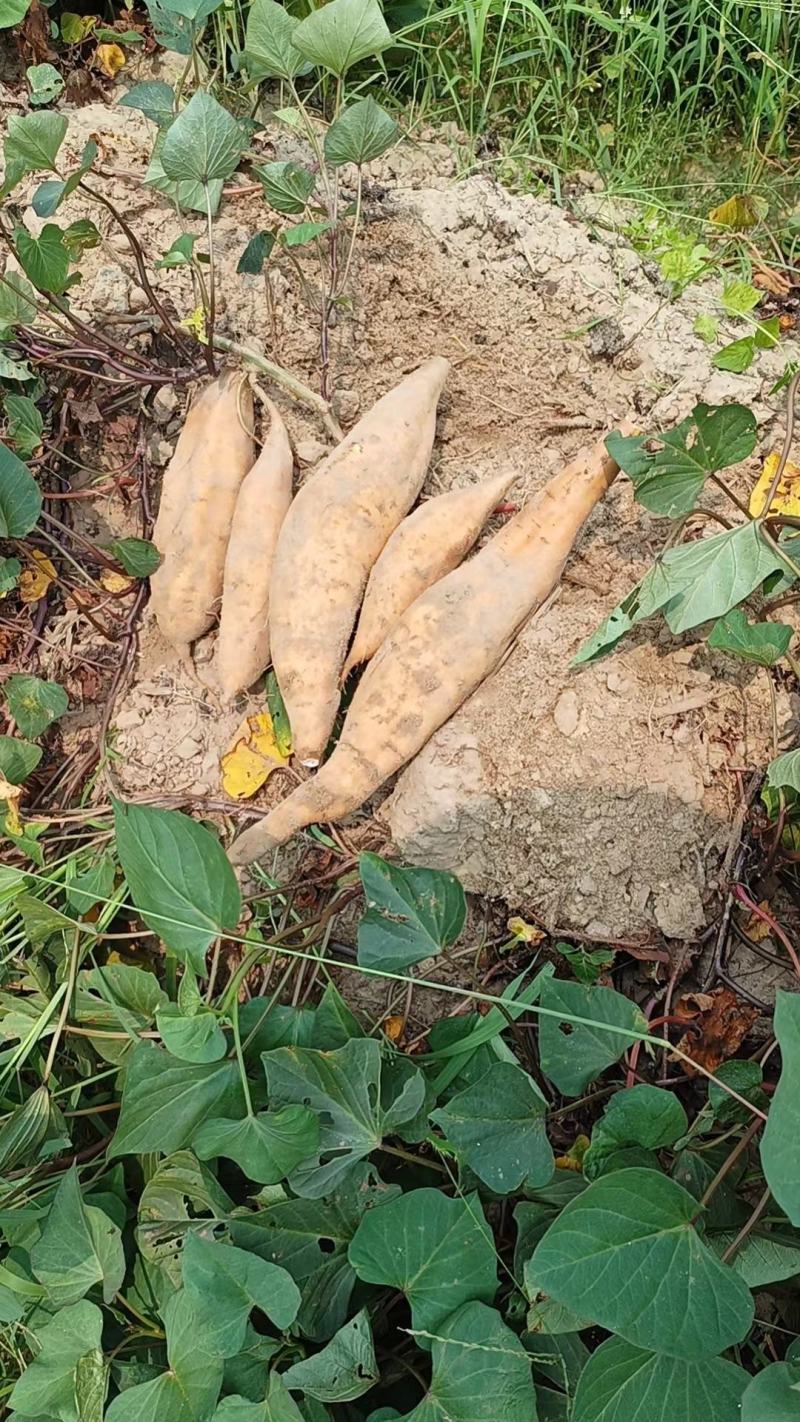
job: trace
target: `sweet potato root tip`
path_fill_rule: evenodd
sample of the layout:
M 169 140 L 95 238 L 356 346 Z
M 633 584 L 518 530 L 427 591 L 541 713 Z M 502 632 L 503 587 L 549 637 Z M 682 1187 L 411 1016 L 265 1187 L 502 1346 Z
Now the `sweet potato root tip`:
M 429 738 L 497 666 L 528 617 L 547 598 L 559 579 L 566 558 L 589 514 L 619 471 L 601 442 L 558 474 L 470 560 L 431 586 L 407 609 L 369 664 L 352 699 L 336 749 L 314 778 L 299 786 L 258 825 L 236 840 L 230 854 L 237 863 L 256 858 L 310 823 L 341 819 L 356 810 L 420 750 Z

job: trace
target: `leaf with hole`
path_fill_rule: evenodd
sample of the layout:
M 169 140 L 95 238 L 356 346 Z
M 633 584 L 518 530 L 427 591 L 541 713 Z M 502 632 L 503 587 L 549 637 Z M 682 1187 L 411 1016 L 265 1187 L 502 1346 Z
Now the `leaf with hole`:
M 109 1303 L 122 1285 L 126 1267 L 120 1231 L 103 1211 L 84 1203 L 77 1170 L 74 1165 L 63 1177 L 57 1189 L 41 1233 L 30 1254 L 32 1271 L 46 1289 L 53 1305 L 58 1308 L 76 1303 L 97 1283 L 102 1283 L 104 1302 Z
M 22 538 L 33 529 L 37 522 L 42 509 L 42 497 L 35 480 L 25 464 L 4 444 L 0 441 L 0 538 Z
M 129 576 L 141 579 L 151 576 L 160 566 L 161 556 L 153 543 L 149 540 L 136 537 L 130 537 L 112 541 L 109 551 Z
M 280 1329 L 286 1329 L 293 1323 L 300 1305 L 300 1292 L 290 1275 L 282 1268 L 232 1245 L 206 1239 L 193 1232 L 186 1240 L 182 1255 L 184 1288 L 196 1319 L 214 1351 L 224 1358 L 232 1357 L 242 1348 L 251 1311 L 257 1307 Z
M 516 1337 L 497 1311 L 478 1301 L 471 1301 L 464 1304 L 442 1322 L 430 1344 L 432 1355 L 432 1377 L 426 1397 L 400 1422 L 497 1422 L 537 1422 L 536 1399 L 531 1374 L 531 1360 Z
M 143 1154 L 151 1151 L 170 1153 L 188 1145 L 201 1121 L 212 1115 L 245 1113 L 239 1076 L 235 1062 L 228 1060 L 207 1064 L 181 1063 L 164 1050 L 148 1042 L 141 1042 L 133 1050 L 128 1061 L 117 1130 L 109 1148 L 110 1158 L 131 1154 Z
M 210 1348 L 198 1324 L 186 1289 L 172 1294 L 163 1310 L 164 1327 L 166 1332 L 168 1371 L 121 1391 L 106 1410 L 105 1422 L 207 1422 L 212 1416 L 222 1382 L 223 1362 Z
M 27 114 L 23 116 L 11 115 L 8 120 L 4 149 L 5 161 L 5 176 L 2 191 L 6 195 L 28 174 L 43 171 L 55 171 L 55 161 L 67 131 L 68 123 L 66 116 L 52 112 Z
M 48 62 L 29 66 L 26 71 L 26 79 L 29 86 L 29 103 L 34 106 L 46 105 L 54 101 L 64 89 L 64 82 L 58 70 Z
M 493 1242 L 477 1195 L 451 1199 L 432 1187 L 412 1190 L 363 1217 L 347 1253 L 355 1272 L 362 1281 L 402 1290 L 410 1303 L 413 1329 L 437 1333 L 446 1319 L 460 1305 L 474 1298 L 491 1304 L 497 1289 L 496 1259 Z
M 455 943 L 463 930 L 466 914 L 466 899 L 461 885 L 454 875 L 442 871 L 393 865 L 373 853 L 362 853 L 358 863 L 367 906 L 358 928 L 358 960 L 361 966 L 396 972 L 438 954 Z
M 43 680 L 35 676 L 23 674 L 12 674 L 5 683 L 3 689 L 8 709 L 23 736 L 35 738 L 41 735 L 68 710 L 69 702 L 66 691 L 57 683 Z
M 293 38 L 300 21 L 275 0 L 253 0 L 248 13 L 245 41 L 245 60 L 252 78 L 272 77 L 290 82 L 295 76 L 308 73 L 311 67 L 294 45 Z
M 710 1250 L 692 1227 L 699 1210 L 696 1199 L 673 1181 L 655 1171 L 628 1168 L 599 1178 L 563 1210 L 541 1239 L 529 1264 L 538 1286 L 559 1302 L 638 1347 L 691 1361 L 714 1356 L 744 1338 L 753 1317 L 753 1298 L 743 1281 Z
M 52 1320 L 36 1326 L 32 1331 L 38 1345 L 38 1350 L 14 1386 L 6 1400 L 10 1409 L 23 1418 L 58 1418 L 60 1422 L 80 1422 L 76 1399 L 77 1370 L 80 1360 L 88 1354 L 101 1349 L 103 1317 L 100 1309 L 85 1299 L 59 1311 Z
M 245 143 L 243 131 L 231 114 L 206 92 L 198 90 L 165 133 L 160 157 L 166 177 L 174 182 L 192 181 L 205 185 L 214 180 L 223 180 L 233 174 L 238 166 Z
M 553 1153 L 547 1140 L 545 1125 L 546 1103 L 528 1075 L 511 1062 L 495 1061 L 476 1083 L 450 1099 L 445 1106 L 431 1113 L 430 1119 L 441 1128 L 446 1138 L 476 1175 L 492 1190 L 503 1196 L 526 1186 L 535 1188 L 549 1183 L 554 1171 Z
M 304 211 L 315 188 L 315 176 L 310 170 L 294 162 L 287 161 L 270 163 L 255 170 L 257 176 L 263 184 L 265 197 L 268 203 L 279 212 L 290 215 L 297 215 Z
M 7 423 L 8 434 L 20 459 L 27 459 L 39 448 L 44 425 L 43 418 L 34 401 L 29 396 L 10 394 L 5 397 L 4 407 Z
M 326 1194 L 345 1179 L 355 1165 L 378 1148 L 384 1138 L 417 1114 L 425 1098 L 425 1085 L 421 1074 L 415 1070 L 403 1083 L 398 1093 L 385 1099 L 380 1044 L 372 1038 L 358 1038 L 333 1051 L 291 1047 L 279 1048 L 262 1055 L 271 1105 L 303 1104 L 321 1115 L 318 1149 L 292 1173 L 289 1184 L 297 1194 L 314 1198 Z
M 564 1096 L 578 1096 L 604 1070 L 618 1060 L 635 1039 L 635 1033 L 647 1033 L 647 1024 L 639 1008 L 627 998 L 612 989 L 551 979 L 542 988 L 541 1004 L 548 1012 L 559 1011 L 560 1016 L 541 1015 L 539 1026 L 539 1045 L 542 1070 Z M 591 1026 L 586 1022 L 570 1022 L 571 1018 L 591 1019 Z
M 399 138 L 399 128 L 394 119 L 369 96 L 345 108 L 331 125 L 326 134 L 324 144 L 325 159 L 333 168 L 350 163 L 360 166 L 382 156 Z
M 113 801 L 118 854 L 134 904 L 149 927 L 155 930 L 172 952 L 201 976 L 205 973 L 205 953 L 216 937 L 235 929 L 241 910 L 241 893 L 232 867 L 214 833 L 182 813 Z
M 205 1120 L 193 1137 L 192 1148 L 201 1160 L 212 1160 L 217 1157 L 233 1160 L 250 1179 L 264 1185 L 275 1184 L 286 1178 L 302 1162 L 315 1153 L 319 1140 L 319 1125 L 317 1116 L 304 1105 L 290 1105 L 273 1112 L 263 1112 L 237 1121 L 218 1118 Z
M 391 43 L 391 35 L 377 0 L 330 0 L 306 16 L 292 33 L 293 46 L 307 59 L 342 78 L 353 65 L 366 58 L 376 56 Z
M 174 110 L 175 98 L 173 87 L 164 81 L 145 81 L 135 84 L 118 100 L 119 106 L 139 109 L 145 116 L 159 127 L 168 126 L 175 116 Z
M 42 755 L 41 748 L 21 738 L 2 735 L 0 739 L 0 778 L 13 786 L 21 785 L 38 765 Z
M 747 661 L 766 667 L 773 666 L 786 652 L 794 634 L 791 626 L 782 623 L 768 622 L 749 623 L 745 614 L 740 608 L 733 608 L 726 616 L 718 621 L 708 636 L 707 645 L 717 650 L 727 651 Z
M 671 430 L 654 436 L 622 436 L 615 432 L 608 436 L 606 443 L 608 451 L 633 482 L 637 500 L 652 512 L 670 517 L 678 517 L 692 511 L 709 475 L 739 462 L 753 452 L 758 428 L 752 411 L 741 405 L 710 406 L 700 402 L 690 417 Z M 654 451 L 647 447 L 654 443 L 660 446 Z
M 777 991 L 773 1027 L 781 1050 L 782 1069 L 761 1142 L 761 1161 L 766 1180 L 777 1202 L 795 1227 L 800 1225 L 800 1174 L 798 1170 L 798 1141 L 800 1137 L 800 1104 L 796 1084 L 800 1061 L 800 995 L 782 990 Z M 770 784 L 790 784 L 783 776 L 773 781 L 773 768 L 780 762 L 773 762 L 769 769 Z M 790 753 L 796 756 L 800 766 L 800 752 Z
M 748 1382 L 748 1375 L 742 1368 L 720 1358 L 710 1358 L 697 1363 L 664 1356 L 637 1348 L 621 1338 L 614 1337 L 605 1341 L 590 1357 L 579 1379 L 571 1422 L 677 1422 L 740 1422 L 742 1394 Z
M 339 1330 L 321 1351 L 291 1366 L 282 1376 L 285 1387 L 294 1390 L 302 1390 L 304 1394 L 320 1401 L 341 1403 L 354 1400 L 373 1387 L 379 1378 L 369 1318 L 367 1311 L 363 1310 Z

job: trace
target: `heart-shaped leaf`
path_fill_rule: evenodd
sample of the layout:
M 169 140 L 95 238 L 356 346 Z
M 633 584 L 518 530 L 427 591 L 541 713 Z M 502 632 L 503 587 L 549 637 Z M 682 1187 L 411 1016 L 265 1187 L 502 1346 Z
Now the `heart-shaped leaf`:
M 493 1422 L 497 1418 L 507 1422 L 537 1422 L 537 1408 L 531 1373 L 531 1361 L 514 1333 L 506 1325 L 497 1311 L 476 1300 L 464 1304 L 442 1323 L 432 1344 L 432 1379 L 427 1395 L 401 1422 Z
M 284 214 L 295 215 L 303 212 L 313 192 L 315 184 L 315 177 L 313 173 L 299 164 L 287 161 L 270 163 L 256 169 L 256 173 L 263 184 L 266 199 L 273 208 Z
M 186 1289 L 172 1294 L 163 1309 L 169 1369 L 156 1377 L 127 1388 L 114 1399 L 106 1411 L 105 1422 L 202 1422 L 211 1417 L 221 1387 L 223 1371 L 222 1361 L 211 1349 L 199 1326 Z
M 773 666 L 787 651 L 794 632 L 792 627 L 786 624 L 771 622 L 749 623 L 745 614 L 740 608 L 734 608 L 726 616 L 716 623 L 707 640 L 708 646 L 720 650 L 727 651 L 747 661 L 766 667 Z
M 800 1104 L 796 1084 L 800 1061 L 800 998 L 797 994 L 779 990 L 775 999 L 774 1029 L 781 1051 L 782 1066 L 781 1075 L 773 1098 L 761 1144 L 761 1160 L 766 1180 L 777 1202 L 795 1227 L 800 1225 L 800 1174 L 798 1170 L 798 1141 L 800 1137 Z
M 713 407 L 702 403 L 696 406 L 691 416 L 672 430 L 653 436 L 622 436 L 615 432 L 606 441 L 608 451 L 634 483 L 637 500 L 654 513 L 677 518 L 692 510 L 709 474 L 737 463 L 751 454 L 755 446 L 757 431 L 755 415 L 743 405 L 733 404 Z M 656 442 L 660 447 L 654 451 L 649 446 Z
M 290 82 L 296 75 L 309 72 L 310 66 L 298 49 L 294 46 L 293 39 L 300 21 L 275 0 L 253 0 L 248 13 L 245 43 L 245 57 L 249 71 L 254 78 L 273 77 Z
M 254 1307 L 262 1310 L 278 1328 L 287 1329 L 296 1317 L 300 1302 L 300 1291 L 287 1271 L 237 1247 L 189 1234 L 183 1249 L 183 1272 L 184 1288 L 198 1323 L 216 1353 L 223 1357 L 232 1357 L 243 1347 L 250 1312 Z
M 0 538 L 21 538 L 33 529 L 41 513 L 42 501 L 41 494 L 33 477 L 28 469 L 6 445 L 0 442 Z
M 170 1153 L 188 1144 L 200 1124 L 207 1116 L 245 1114 L 236 1062 L 228 1060 L 206 1064 L 192 1064 L 179 1061 L 162 1049 L 148 1042 L 140 1042 L 133 1050 L 128 1061 L 117 1130 L 109 1148 L 110 1157 L 153 1152 Z
M 359 866 L 365 897 L 366 909 L 358 928 L 358 959 L 361 966 L 397 971 L 430 957 L 455 943 L 463 930 L 466 914 L 466 900 L 460 883 L 453 875 L 442 871 L 394 866 L 371 852 L 360 855 Z
M 333 167 L 352 163 L 360 166 L 381 156 L 396 142 L 399 136 L 399 129 L 396 121 L 369 96 L 349 106 L 332 123 L 325 136 L 324 149 L 326 161 Z
M 233 1160 L 249 1178 L 262 1184 L 275 1184 L 289 1176 L 296 1167 L 316 1151 L 319 1140 L 319 1125 L 317 1116 L 303 1105 L 289 1105 L 276 1112 L 265 1112 L 237 1121 L 214 1118 L 204 1122 L 193 1138 L 192 1145 L 200 1160 L 211 1160 L 219 1156 Z
M 320 1352 L 291 1366 L 282 1376 L 285 1386 L 293 1390 L 301 1390 L 308 1396 L 323 1402 L 343 1403 L 360 1397 L 378 1381 L 379 1376 L 368 1313 L 364 1309 L 342 1327 Z
M 23 735 L 27 737 L 39 737 L 56 720 L 66 713 L 69 703 L 66 691 L 56 683 L 25 674 L 13 674 L 5 683 L 3 688 L 9 712 L 16 722 Z
M 328 2 L 306 16 L 292 33 L 292 44 L 305 58 L 342 78 L 353 65 L 368 57 L 377 55 L 391 43 L 391 35 L 377 0 L 328 0 Z
M 618 1060 L 634 1041 L 636 1033 L 647 1033 L 647 1022 L 635 1004 L 612 989 L 552 979 L 543 984 L 540 1004 L 549 1012 L 558 1011 L 561 1017 L 542 1015 L 539 1024 L 539 1044 L 542 1070 L 564 1096 L 578 1096 L 604 1070 Z
M 553 1154 L 547 1139 L 545 1128 L 546 1103 L 528 1075 L 513 1063 L 495 1061 L 476 1083 L 450 1099 L 446 1106 L 432 1112 L 430 1116 L 476 1175 L 496 1193 L 507 1194 L 520 1188 L 523 1184 L 535 1188 L 548 1184 L 554 1172 Z
M 617 1337 L 606 1340 L 591 1356 L 579 1379 L 571 1422 L 678 1422 L 740 1422 L 742 1395 L 749 1379 L 744 1369 L 720 1358 L 691 1362 L 644 1351 Z
M 245 144 L 243 131 L 230 113 L 210 95 L 199 89 L 166 131 L 161 152 L 161 160 L 166 177 L 174 182 L 193 181 L 206 185 L 214 180 L 224 180 L 236 170 Z
M 126 1268 L 120 1231 L 103 1211 L 83 1202 L 77 1169 L 73 1166 L 63 1177 L 57 1189 L 40 1237 L 31 1250 L 31 1266 L 36 1276 L 45 1287 L 55 1307 L 77 1303 L 94 1284 L 102 1282 L 104 1302 L 110 1302 L 121 1286 Z
M 99 1308 L 85 1299 L 76 1304 L 60 1309 L 53 1320 L 35 1328 L 38 1351 L 17 1381 L 7 1401 L 10 1408 L 22 1418 L 58 1418 L 62 1422 L 80 1422 L 76 1404 L 77 1369 L 81 1359 L 101 1348 L 103 1316 Z

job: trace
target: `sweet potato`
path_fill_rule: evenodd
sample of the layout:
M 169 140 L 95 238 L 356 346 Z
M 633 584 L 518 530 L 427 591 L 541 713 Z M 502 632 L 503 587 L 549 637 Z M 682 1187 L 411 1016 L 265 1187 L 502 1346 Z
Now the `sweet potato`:
M 222 590 L 224 565 L 236 500 L 243 479 L 254 461 L 254 444 L 250 431 L 253 419 L 252 393 L 240 373 L 227 373 L 207 387 L 189 415 L 165 479 L 154 538 L 164 561 L 151 579 L 151 602 L 161 631 L 183 658 L 188 659 L 191 643 L 207 631 L 215 619 Z
M 402 614 L 421 593 L 459 565 L 478 537 L 483 526 L 517 475 L 505 472 L 488 481 L 432 498 L 403 520 L 389 539 L 370 574 L 353 643 L 342 673 L 342 681 L 355 666 L 371 658 Z
M 561 471 L 470 560 L 433 585 L 407 609 L 366 670 L 352 700 L 339 741 L 329 760 L 313 778 L 298 787 L 262 821 L 249 828 L 234 842 L 230 852 L 234 864 L 257 859 L 309 823 L 341 819 L 360 807 L 389 777 L 406 764 L 496 666 L 531 613 L 540 606 L 557 583 L 570 550 L 584 522 L 619 471 L 601 442 Z
M 271 401 L 266 401 L 270 422 L 270 428 L 259 457 L 244 479 L 237 498 L 225 563 L 219 630 L 215 654 L 215 674 L 223 699 L 228 702 L 239 692 L 252 685 L 269 664 L 269 591 L 272 568 L 279 532 L 292 500 L 293 453 L 286 427 L 277 409 Z
M 424 479 L 434 438 L 437 401 L 450 367 L 446 359 L 430 359 L 377 402 L 307 480 L 295 498 L 282 527 L 275 556 L 270 597 L 270 636 L 273 664 L 291 724 L 295 754 L 306 765 L 317 765 L 329 738 L 339 703 L 339 677 L 367 578 L 386 541 L 416 499 Z

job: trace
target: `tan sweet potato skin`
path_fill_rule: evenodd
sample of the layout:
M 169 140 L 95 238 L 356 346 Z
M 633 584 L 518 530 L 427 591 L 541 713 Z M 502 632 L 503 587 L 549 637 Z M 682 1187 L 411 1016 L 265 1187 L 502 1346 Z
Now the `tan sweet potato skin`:
M 477 539 L 483 526 L 516 477 L 515 473 L 503 473 L 488 481 L 431 498 L 403 520 L 387 542 L 369 576 L 354 640 L 342 674 L 343 681 L 353 667 L 371 658 L 411 603 L 435 582 L 458 566 Z
M 327 744 L 339 704 L 339 677 L 367 578 L 386 541 L 415 500 L 423 482 L 434 440 L 437 400 L 449 370 L 449 362 L 437 357 L 425 363 L 379 400 L 309 478 L 295 498 L 282 527 L 275 556 L 270 597 L 270 635 L 273 663 L 291 724 L 295 755 L 305 763 L 316 765 Z
M 496 666 L 533 610 L 543 602 L 558 580 L 578 531 L 619 470 L 601 442 L 562 471 L 473 557 L 424 592 L 403 615 L 366 670 L 352 700 L 337 748 L 319 772 L 235 841 L 229 854 L 234 863 L 250 862 L 286 840 L 299 829 L 318 820 L 338 820 L 353 812 L 388 778 L 406 764 Z
M 219 632 L 215 652 L 214 671 L 223 699 L 228 701 L 254 683 L 268 665 L 270 654 L 269 623 L 269 597 L 272 568 L 279 532 L 292 501 L 293 452 L 287 430 L 279 412 L 272 402 L 267 401 L 270 427 L 260 455 L 244 479 L 237 498 L 225 562 Z
M 225 558 L 239 488 L 254 459 L 252 394 L 242 375 L 228 372 L 210 385 L 190 412 L 191 432 L 175 470 L 170 469 L 156 524 L 156 545 L 163 556 L 162 564 L 151 579 L 151 604 L 164 637 L 185 657 L 191 642 L 209 630 L 219 610 Z

